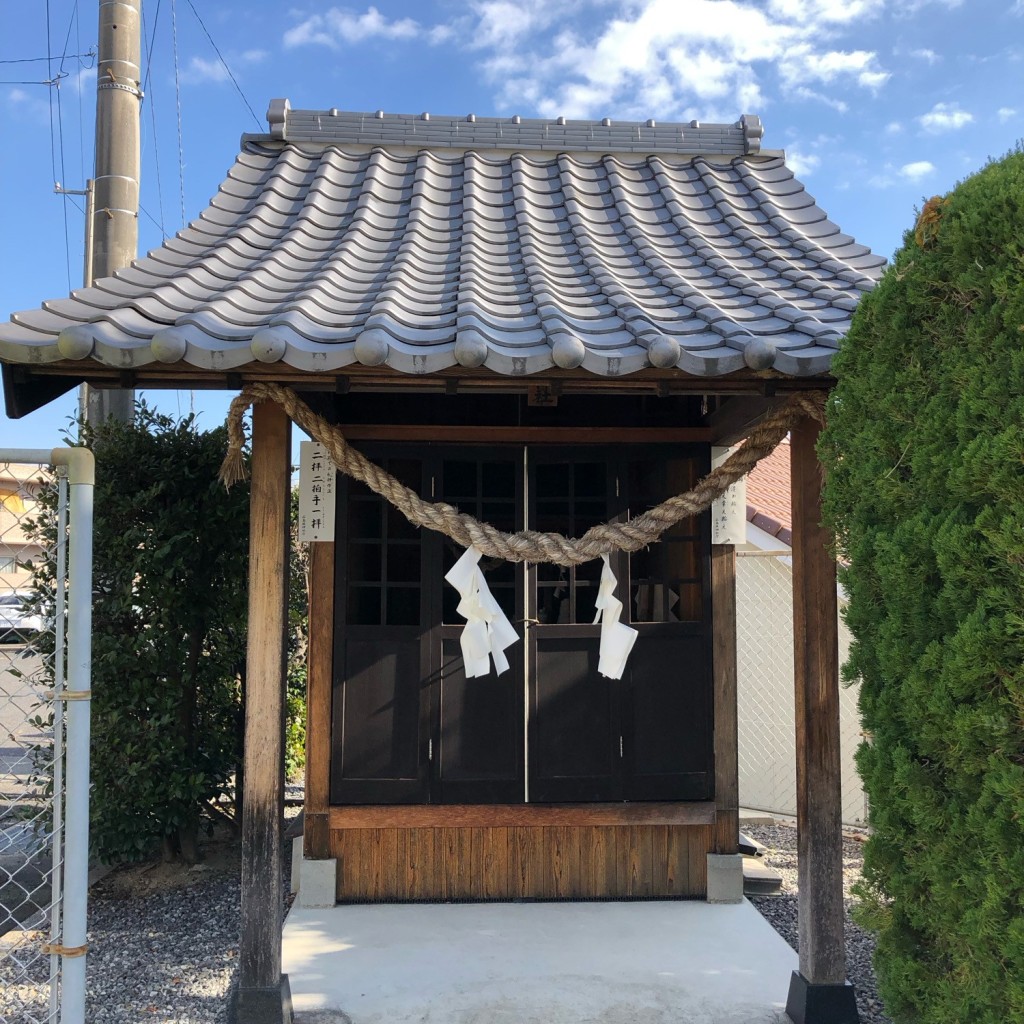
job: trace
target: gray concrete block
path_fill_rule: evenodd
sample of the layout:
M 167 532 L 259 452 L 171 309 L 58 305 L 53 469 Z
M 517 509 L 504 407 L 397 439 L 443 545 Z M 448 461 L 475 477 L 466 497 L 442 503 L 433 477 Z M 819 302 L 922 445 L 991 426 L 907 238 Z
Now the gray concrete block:
M 739 854 L 707 854 L 707 903 L 740 903 L 743 899 L 743 857 Z
M 303 857 L 303 834 L 293 838 L 292 844 L 290 890 L 292 894 L 297 893 L 299 889 Z
M 337 859 L 312 860 L 304 858 L 301 863 L 301 874 L 296 904 L 305 908 L 333 907 L 336 902 L 336 883 Z

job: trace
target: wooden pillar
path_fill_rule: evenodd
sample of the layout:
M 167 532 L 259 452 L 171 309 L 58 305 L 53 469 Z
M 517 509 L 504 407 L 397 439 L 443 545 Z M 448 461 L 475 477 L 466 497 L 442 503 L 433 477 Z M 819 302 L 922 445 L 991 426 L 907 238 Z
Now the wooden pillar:
M 714 685 L 714 735 L 716 826 L 714 852 L 720 854 L 734 854 L 738 852 L 738 734 L 736 576 L 736 555 L 734 545 L 712 545 L 711 574 L 713 631 L 712 637 Z
M 304 820 L 304 857 L 312 859 L 329 859 L 329 810 L 331 715 L 333 680 L 335 543 L 331 542 L 317 542 L 311 545 L 308 667 L 307 682 L 306 774 Z
M 791 433 L 791 487 L 793 526 L 793 615 L 795 682 L 797 810 L 799 899 L 798 903 L 799 971 L 792 979 L 786 1011 L 797 1024 L 845 1024 L 858 1020 L 853 988 L 845 983 L 844 910 L 842 884 L 842 859 L 837 580 L 830 534 L 821 526 L 821 493 L 823 473 L 815 448 L 821 427 L 810 418 L 802 420 Z
M 290 1000 L 281 968 L 283 886 L 281 854 L 283 803 L 283 743 L 285 707 L 287 598 L 290 485 L 290 421 L 277 403 L 263 402 L 253 406 L 251 478 L 248 645 L 246 691 L 241 886 L 241 923 L 239 977 L 234 1017 L 238 1024 L 278 1024 L 291 1021 Z

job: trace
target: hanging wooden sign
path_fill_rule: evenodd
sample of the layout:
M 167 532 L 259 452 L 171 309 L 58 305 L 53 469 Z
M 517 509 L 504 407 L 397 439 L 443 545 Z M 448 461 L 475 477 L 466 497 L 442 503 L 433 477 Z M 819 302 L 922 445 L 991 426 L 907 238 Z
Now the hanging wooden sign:
M 712 529 L 712 544 L 735 545 L 744 543 L 746 538 L 746 479 L 745 476 L 729 487 L 719 498 L 715 499 L 711 507 Z M 716 468 L 726 461 L 731 452 L 729 447 L 712 447 L 712 469 Z
M 300 449 L 299 499 L 297 542 L 333 541 L 335 536 L 336 470 L 325 446 L 318 442 L 301 442 Z

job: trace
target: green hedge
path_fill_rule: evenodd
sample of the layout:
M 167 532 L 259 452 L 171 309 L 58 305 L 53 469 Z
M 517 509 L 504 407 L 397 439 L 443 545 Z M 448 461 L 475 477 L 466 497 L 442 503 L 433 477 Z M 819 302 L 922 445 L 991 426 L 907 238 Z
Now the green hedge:
M 963 182 L 946 199 L 929 201 L 917 238 L 910 231 L 880 285 L 862 302 L 834 367 L 838 380 L 820 450 L 827 467 L 826 520 L 838 536 L 853 644 L 845 675 L 861 679 L 861 710 L 869 739 L 858 759 L 870 801 L 873 834 L 866 847 L 862 919 L 878 933 L 876 964 L 881 992 L 894 1021 L 936 1024 L 999 1024 L 1024 1019 L 1024 270 L 1024 153 L 1016 151 Z

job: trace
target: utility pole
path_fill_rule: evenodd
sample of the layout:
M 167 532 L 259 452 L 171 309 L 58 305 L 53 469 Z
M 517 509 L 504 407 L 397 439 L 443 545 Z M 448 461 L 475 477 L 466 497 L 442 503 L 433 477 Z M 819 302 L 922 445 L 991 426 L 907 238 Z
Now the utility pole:
M 95 142 L 94 205 L 91 224 L 93 241 L 92 276 L 101 278 L 129 265 L 137 255 L 140 159 L 141 55 L 141 0 L 99 0 L 99 16 Z M 134 391 L 87 388 L 83 412 L 90 425 L 97 425 L 112 416 L 120 422 L 131 422 L 134 410 Z

